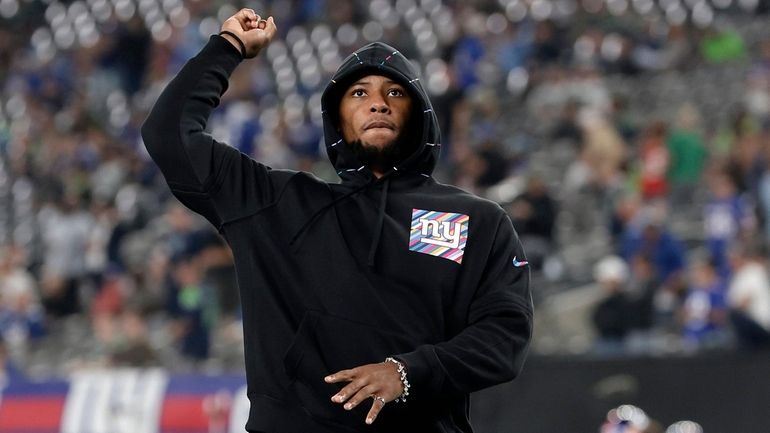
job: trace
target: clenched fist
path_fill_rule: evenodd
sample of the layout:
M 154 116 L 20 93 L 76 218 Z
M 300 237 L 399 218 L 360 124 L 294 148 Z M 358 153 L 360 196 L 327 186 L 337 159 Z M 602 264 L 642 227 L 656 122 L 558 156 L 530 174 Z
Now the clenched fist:
M 247 8 L 243 8 L 224 22 L 220 31 L 229 31 L 236 35 L 243 43 L 246 52 L 242 52 L 244 58 L 254 58 L 262 49 L 268 45 L 276 33 L 277 29 L 272 16 L 265 21 L 251 9 Z M 241 44 L 230 35 L 226 34 L 220 35 L 225 38 L 240 51 L 242 51 Z

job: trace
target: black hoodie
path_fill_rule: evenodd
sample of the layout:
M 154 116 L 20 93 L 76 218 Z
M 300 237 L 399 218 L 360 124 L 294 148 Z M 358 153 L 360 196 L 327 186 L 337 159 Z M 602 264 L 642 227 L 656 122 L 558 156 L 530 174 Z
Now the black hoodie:
M 146 146 L 178 200 L 210 221 L 226 239 L 234 254 L 243 313 L 247 384 L 251 408 L 246 430 L 271 433 L 394 432 L 469 432 L 469 393 L 514 378 L 521 369 L 531 336 L 532 312 L 528 269 L 520 242 L 506 213 L 497 204 L 435 181 L 431 176 L 440 148 L 437 120 L 425 91 L 408 61 L 392 47 L 378 43 L 368 45 L 346 59 L 322 97 L 327 152 L 342 181 L 331 185 L 305 172 L 271 169 L 206 134 L 207 119 L 227 87 L 229 76 L 241 60 L 238 50 L 220 36 L 213 36 L 199 54 L 188 62 L 163 91 L 141 131 Z M 369 72 L 388 76 L 404 85 L 416 99 L 413 136 L 420 141 L 415 153 L 378 179 L 356 157 L 337 133 L 336 124 L 340 96 L 352 79 Z M 381 362 L 390 355 L 406 364 L 412 392 L 405 403 L 387 403 L 373 425 L 363 423 L 370 405 L 367 401 L 350 412 L 329 400 L 342 386 L 323 382 L 325 375 L 365 364 Z

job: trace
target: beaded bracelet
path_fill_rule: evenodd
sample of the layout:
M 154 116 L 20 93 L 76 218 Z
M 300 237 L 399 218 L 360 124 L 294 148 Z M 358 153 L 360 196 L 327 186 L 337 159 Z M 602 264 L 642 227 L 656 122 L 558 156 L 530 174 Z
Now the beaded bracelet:
M 404 364 L 397 360 L 391 357 L 387 357 L 385 362 L 390 362 L 396 364 L 397 368 L 397 371 L 400 375 L 400 379 L 402 383 L 403 388 L 403 392 L 399 397 L 395 399 L 395 402 L 406 402 L 406 398 L 409 394 L 410 384 L 407 378 L 407 372 Z
M 219 33 L 220 36 L 224 34 L 231 36 L 240 45 L 241 49 L 241 54 L 244 59 L 246 56 L 246 48 L 244 43 L 236 34 L 232 32 L 227 30 L 224 30 Z

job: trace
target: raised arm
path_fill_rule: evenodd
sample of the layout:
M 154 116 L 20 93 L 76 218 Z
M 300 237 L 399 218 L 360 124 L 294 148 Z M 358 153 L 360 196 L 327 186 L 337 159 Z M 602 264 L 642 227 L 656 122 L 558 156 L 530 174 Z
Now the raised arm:
M 229 77 L 244 58 L 255 57 L 270 41 L 277 30 L 273 19 L 263 20 L 250 9 L 243 9 L 223 22 L 222 29 L 226 34 L 212 36 L 206 45 L 196 56 L 189 60 L 163 91 L 142 127 L 142 138 L 149 153 L 160 169 L 175 196 L 188 207 L 204 216 L 217 227 L 238 214 L 263 205 L 271 199 L 273 188 L 270 170 L 233 148 L 212 138 L 205 130 L 212 110 L 218 106 L 222 94 L 227 90 Z M 243 43 L 244 53 L 239 40 Z

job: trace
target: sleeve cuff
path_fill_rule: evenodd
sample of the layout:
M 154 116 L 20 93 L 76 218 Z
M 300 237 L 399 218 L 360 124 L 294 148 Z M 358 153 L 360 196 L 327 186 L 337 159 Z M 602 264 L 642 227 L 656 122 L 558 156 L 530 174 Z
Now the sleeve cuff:
M 201 60 L 208 63 L 219 65 L 224 68 L 228 74 L 232 73 L 236 67 L 240 64 L 243 59 L 239 50 L 231 44 L 228 40 L 221 36 L 212 34 L 207 43 L 196 57 Z
M 392 356 L 406 366 L 407 375 L 410 385 L 410 395 L 417 399 L 432 395 L 439 392 L 443 383 L 443 368 L 438 364 L 433 345 L 424 345 L 411 352 Z

